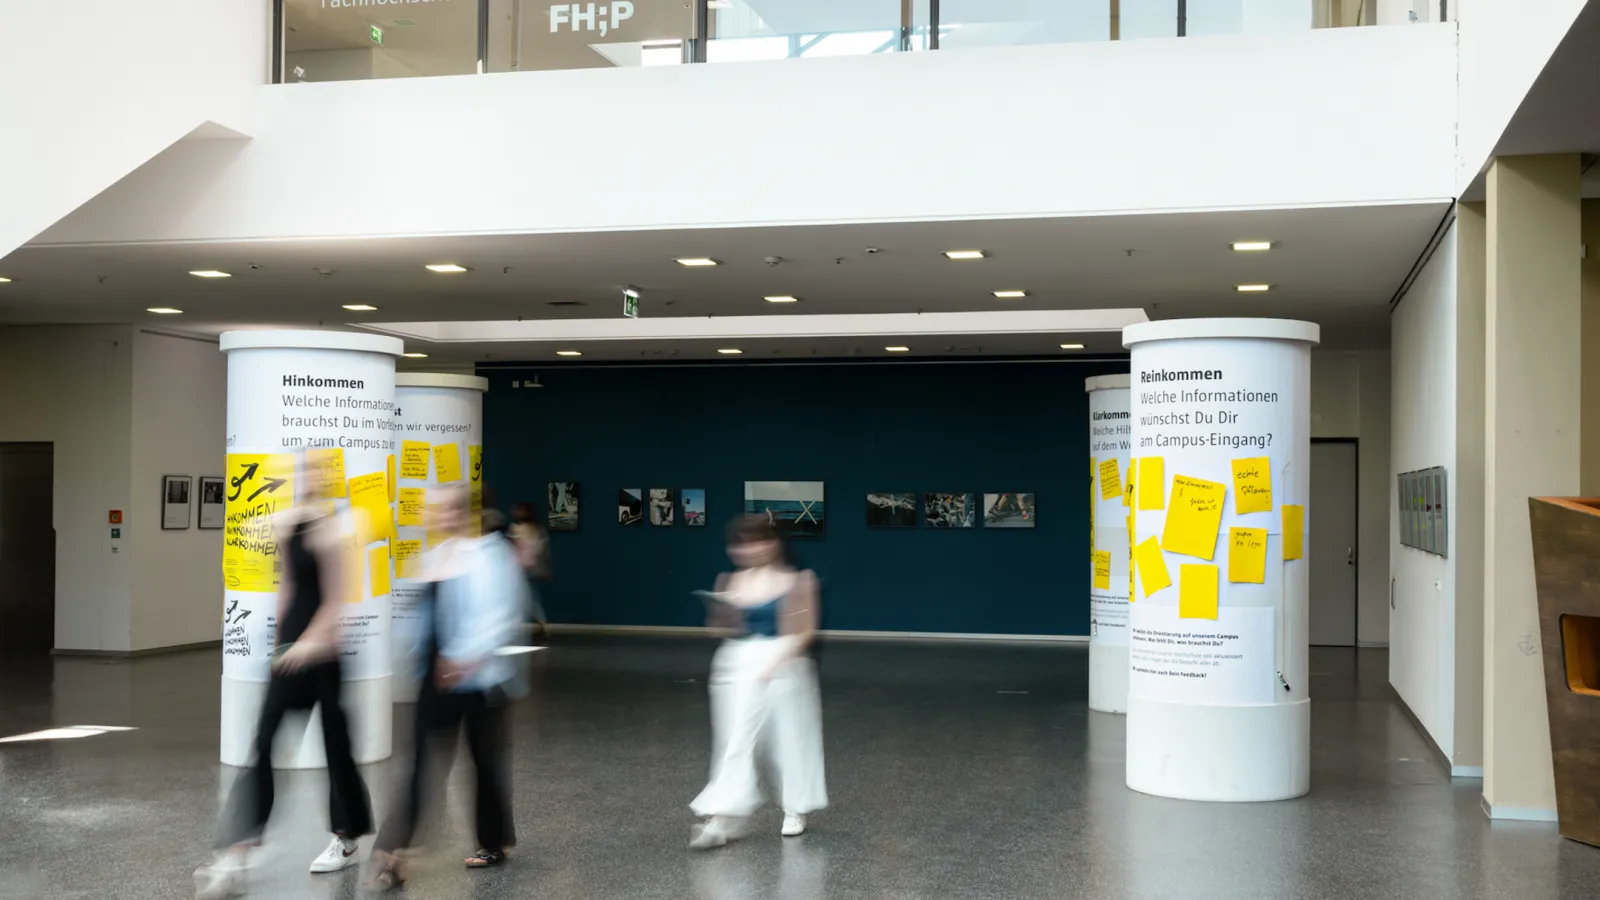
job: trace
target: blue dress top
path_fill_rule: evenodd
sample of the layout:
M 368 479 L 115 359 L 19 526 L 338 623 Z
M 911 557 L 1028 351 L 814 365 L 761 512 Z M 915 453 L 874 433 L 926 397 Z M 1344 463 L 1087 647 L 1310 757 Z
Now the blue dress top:
M 757 606 L 744 607 L 743 611 L 745 630 L 745 635 L 775 638 L 779 636 L 779 608 L 783 598 L 781 595 L 768 603 Z

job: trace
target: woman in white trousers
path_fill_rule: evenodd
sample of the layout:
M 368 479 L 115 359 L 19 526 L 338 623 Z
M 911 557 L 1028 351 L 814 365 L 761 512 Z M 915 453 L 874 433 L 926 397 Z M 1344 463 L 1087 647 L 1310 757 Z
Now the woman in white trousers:
M 766 756 L 775 769 L 785 817 L 781 833 L 794 837 L 804 833 L 807 815 L 827 807 L 819 691 L 815 666 L 808 653 L 819 619 L 817 579 L 812 571 L 795 569 L 774 526 L 765 517 L 751 516 L 736 521 L 729 534 L 728 553 L 738 570 L 719 577 L 711 612 L 713 623 L 733 630 L 714 656 L 710 685 L 713 737 L 711 779 L 690 807 L 707 820 L 696 829 L 690 844 L 695 849 L 717 848 L 742 835 L 746 821 L 763 803 L 758 774 L 758 757 Z

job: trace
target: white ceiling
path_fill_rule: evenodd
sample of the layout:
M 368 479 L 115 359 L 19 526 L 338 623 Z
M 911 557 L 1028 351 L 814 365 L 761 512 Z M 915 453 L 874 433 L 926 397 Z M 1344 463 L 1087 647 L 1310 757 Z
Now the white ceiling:
M 1141 308 L 1152 318 L 1199 316 L 1303 317 L 1323 325 L 1324 346 L 1353 349 L 1388 346 L 1388 302 L 1425 246 L 1448 206 L 1441 203 L 1378 206 L 1055 218 L 571 234 L 446 236 L 399 239 L 25 247 L 0 261 L 0 274 L 15 280 L 0 286 L 0 324 L 136 322 L 209 335 L 231 328 L 285 325 L 335 327 L 353 323 L 620 317 L 622 287 L 639 287 L 645 317 L 677 317 Z M 774 346 L 795 356 L 847 353 L 852 347 L 787 338 Z M 686 340 L 647 346 L 622 341 L 616 359 L 687 349 Z M 466 359 L 518 350 L 484 345 L 434 347 L 438 355 Z M 988 337 L 982 342 L 945 341 L 944 346 L 978 346 L 979 354 L 1039 352 Z M 1227 244 L 1240 239 L 1271 239 L 1277 245 L 1268 253 L 1234 253 Z M 983 248 L 991 257 L 975 262 L 948 262 L 941 250 Z M 724 262 L 715 268 L 684 268 L 673 259 L 706 255 Z M 458 262 L 472 271 L 441 276 L 422 269 L 433 262 Z M 989 293 L 1004 288 L 1030 291 L 1023 300 L 996 300 Z M 213 267 L 235 275 L 208 281 L 185 273 Z M 1271 283 L 1269 294 L 1238 294 L 1238 283 Z M 772 294 L 796 294 L 802 303 L 778 306 L 761 299 Z M 154 316 L 143 311 L 155 305 L 185 309 L 183 316 Z M 339 308 L 349 302 L 380 306 L 375 314 L 350 313 Z M 612 353 L 597 343 L 590 355 L 604 359 Z

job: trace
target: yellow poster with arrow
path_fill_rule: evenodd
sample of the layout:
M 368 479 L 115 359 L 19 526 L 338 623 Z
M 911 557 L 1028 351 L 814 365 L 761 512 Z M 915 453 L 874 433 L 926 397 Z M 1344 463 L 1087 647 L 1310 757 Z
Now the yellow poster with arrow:
M 250 592 L 276 592 L 279 579 L 278 543 L 273 521 L 274 515 L 292 507 L 294 502 L 294 458 L 287 454 L 228 454 L 226 476 L 223 573 L 225 589 Z

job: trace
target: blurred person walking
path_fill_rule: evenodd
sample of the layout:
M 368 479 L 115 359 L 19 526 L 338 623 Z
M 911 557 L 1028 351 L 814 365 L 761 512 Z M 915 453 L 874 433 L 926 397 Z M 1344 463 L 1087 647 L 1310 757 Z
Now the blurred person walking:
M 814 572 L 795 567 L 777 531 L 765 516 L 745 516 L 729 528 L 727 551 L 738 570 L 718 576 L 709 614 L 713 625 L 730 629 L 732 634 L 715 653 L 709 687 L 712 713 L 713 750 L 710 782 L 691 804 L 692 811 L 706 819 L 692 834 L 692 849 L 718 848 L 745 833 L 747 820 L 763 803 L 756 762 L 763 749 L 775 765 L 784 816 L 782 835 L 792 838 L 805 832 L 807 815 L 827 807 L 819 690 L 815 666 L 808 654 L 819 622 L 819 590 Z
M 510 539 L 515 547 L 519 562 L 528 580 L 530 614 L 539 640 L 548 637 L 548 621 L 539 596 L 536 582 L 551 580 L 550 547 L 548 532 L 536 521 L 534 504 L 522 501 L 513 508 L 510 529 Z
M 516 663 L 502 651 L 512 645 L 526 620 L 529 596 L 515 547 L 504 537 L 504 522 L 497 512 L 486 513 L 482 538 L 467 536 L 471 508 L 466 490 L 452 487 L 441 490 L 438 502 L 430 511 L 434 530 L 446 538 L 423 557 L 423 617 L 429 624 L 418 655 L 425 667 L 416 710 L 412 767 L 406 790 L 375 838 L 368 886 L 384 891 L 405 881 L 403 853 L 412 847 L 430 790 L 430 779 L 446 777 L 453 761 L 455 741 L 463 730 L 476 773 L 475 828 L 480 850 L 464 861 L 471 868 L 502 864 L 515 840 L 510 804 L 510 784 L 505 762 L 508 707 L 520 690 Z
M 320 707 L 329 789 L 329 814 L 332 842 L 309 866 L 312 873 L 334 873 L 357 863 L 357 839 L 372 831 L 372 812 L 367 791 L 353 757 L 347 717 L 341 705 L 341 602 L 350 589 L 347 579 L 355 570 L 339 518 L 332 516 L 314 487 L 322 482 L 315 463 L 302 453 L 298 460 L 296 505 L 274 522 L 279 536 L 277 555 L 284 567 L 277 600 L 276 634 L 269 679 L 256 733 L 253 764 L 240 774 L 223 809 L 214 862 L 195 871 L 197 898 L 234 897 L 245 893 L 248 850 L 260 844 L 275 801 L 272 746 L 286 712 Z

